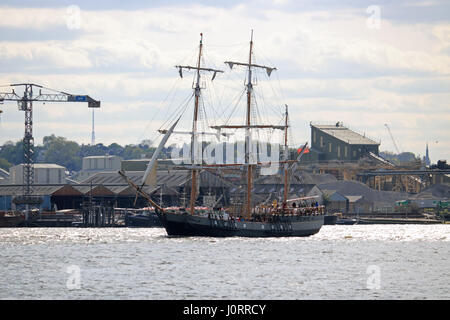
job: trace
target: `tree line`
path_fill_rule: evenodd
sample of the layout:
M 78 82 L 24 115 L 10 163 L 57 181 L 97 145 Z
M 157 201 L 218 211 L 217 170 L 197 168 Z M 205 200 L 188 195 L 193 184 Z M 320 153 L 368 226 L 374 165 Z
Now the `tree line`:
M 93 145 L 78 144 L 77 142 L 68 140 L 63 137 L 58 137 L 53 134 L 43 138 L 43 144 L 34 147 L 33 159 L 35 163 L 54 163 L 65 167 L 70 171 L 77 171 L 81 170 L 82 160 L 83 157 L 92 156 L 114 155 L 119 156 L 126 160 L 144 157 L 151 157 L 156 148 L 151 147 L 151 141 L 145 140 L 136 145 L 130 144 L 124 146 L 114 143 L 107 145 L 100 143 Z M 13 142 L 8 140 L 0 148 L 0 168 L 7 170 L 12 166 L 23 163 L 23 141 Z
M 53 135 L 43 137 L 43 144 L 34 147 L 34 163 L 54 163 L 65 167 L 70 171 L 81 171 L 82 157 L 93 156 L 115 155 L 119 156 L 126 160 L 143 158 L 150 158 L 153 154 L 156 148 L 151 146 L 152 144 L 150 140 L 143 140 L 138 145 L 130 144 L 124 146 L 114 143 L 107 145 L 100 143 L 94 145 L 82 144 Z M 8 140 L 0 148 L 0 168 L 7 170 L 12 166 L 23 163 L 23 141 L 14 142 Z M 396 164 L 419 161 L 421 159 L 410 152 L 404 152 L 400 154 L 396 154 L 389 152 L 380 152 L 380 156 Z M 170 157 L 171 146 L 163 150 L 160 158 L 165 158 Z M 298 149 L 290 149 L 291 159 L 295 159 L 297 154 Z
M 413 153 L 411 152 L 403 152 L 399 154 L 394 154 L 396 153 L 385 151 L 383 151 L 379 153 L 380 156 L 385 159 L 396 165 L 401 165 L 407 163 L 411 163 L 425 161 L 425 159 L 420 159 L 420 156 L 415 157 L 417 156 Z

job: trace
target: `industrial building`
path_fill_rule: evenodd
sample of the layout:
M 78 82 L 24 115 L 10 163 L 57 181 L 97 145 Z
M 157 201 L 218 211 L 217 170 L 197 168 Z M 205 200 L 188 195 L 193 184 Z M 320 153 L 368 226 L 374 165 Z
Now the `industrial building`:
M 311 147 L 308 153 L 305 153 L 302 159 L 303 163 L 335 160 L 348 161 L 356 161 L 370 154 L 378 156 L 380 142 L 377 142 L 369 138 L 364 134 L 360 134 L 344 126 L 340 121 L 333 125 L 328 125 L 310 124 L 311 130 Z
M 370 188 L 366 184 L 345 178 L 358 175 L 362 168 L 371 170 L 363 173 L 369 175 L 373 171 L 379 174 L 395 173 L 391 165 L 377 159 L 379 143 L 355 132 L 338 123 L 334 126 L 311 125 L 312 143 L 310 150 L 304 157 L 312 157 L 320 162 L 301 164 L 290 179 L 290 197 L 316 196 L 319 203 L 323 203 L 323 195 L 327 195 L 330 202 L 328 207 L 330 211 L 346 213 L 394 212 L 396 202 L 410 197 L 409 193 L 381 191 L 382 188 Z M 118 170 L 123 169 L 133 182 L 139 185 L 148 163 L 149 159 L 123 160 L 116 156 L 96 156 L 83 158 L 83 173 L 78 176 L 78 182 L 66 179 L 64 167 L 52 164 L 34 164 L 34 174 L 33 195 L 41 197 L 43 201 L 39 208 L 43 210 L 79 209 L 88 201 L 92 200 L 98 204 L 114 207 L 143 207 L 149 205 L 144 198 L 138 197 L 135 204 L 136 192 L 118 175 Z M 227 168 L 218 173 L 207 170 L 201 170 L 198 205 L 213 205 L 217 203 L 225 206 L 240 203 L 245 196 L 245 192 L 239 171 Z M 185 205 L 190 191 L 190 171 L 176 167 L 171 159 L 158 160 L 157 186 L 144 186 L 143 190 L 157 202 L 166 206 Z M 0 171 L 0 211 L 15 210 L 14 197 L 23 193 L 22 164 L 11 168 L 9 173 Z M 269 203 L 275 199 L 281 199 L 283 192 L 283 180 L 277 175 L 255 177 L 253 193 L 255 201 Z M 448 200 L 448 189 L 443 193 L 435 196 L 435 200 Z M 380 164 L 389 170 L 380 171 Z M 368 153 L 370 159 L 362 158 Z M 368 166 L 369 160 L 375 163 Z M 420 195 L 423 199 L 425 193 Z M 80 179 L 85 174 L 85 179 Z M 408 171 L 408 175 L 414 174 Z
M 104 155 L 106 156 L 93 156 L 83 157 L 82 162 L 82 170 L 74 177 L 78 181 L 82 181 L 100 172 L 111 171 L 117 171 L 121 169 L 121 165 L 123 158 L 119 156 Z
M 147 159 L 143 158 L 144 159 L 139 159 L 123 160 L 121 163 L 121 170 L 126 171 L 145 171 L 150 160 L 151 159 Z M 172 159 L 158 159 L 157 162 L 157 170 L 177 170 L 175 163 Z
M 40 163 L 33 165 L 34 169 L 34 184 L 62 184 L 66 183 L 66 168 L 62 166 L 54 164 L 46 164 Z M 19 185 L 24 184 L 24 179 L 23 181 L 24 174 L 23 172 L 24 164 L 18 164 L 20 165 L 12 166 L 9 170 L 9 183 L 15 185 Z
M 83 202 L 92 201 L 96 203 L 113 207 L 130 208 L 134 207 L 136 194 L 135 190 L 129 186 L 117 172 L 100 172 L 77 184 L 50 184 L 46 185 L 38 184 L 33 184 L 33 195 L 42 198 L 41 210 L 81 209 Z M 144 186 L 142 190 L 152 196 L 153 200 L 164 205 L 184 205 L 190 192 L 190 170 L 178 170 L 174 171 L 157 171 L 157 186 Z M 228 190 L 234 185 L 224 180 L 220 177 L 208 171 L 202 171 L 199 177 L 200 181 L 199 196 L 196 205 L 204 205 L 206 201 L 211 201 L 211 197 L 222 204 L 229 199 Z M 0 185 L 0 211 L 15 210 L 14 197 L 21 194 L 23 185 Z M 125 172 L 134 183 L 140 185 L 144 171 Z M 147 200 L 139 196 L 136 203 L 136 207 L 144 207 L 148 206 Z

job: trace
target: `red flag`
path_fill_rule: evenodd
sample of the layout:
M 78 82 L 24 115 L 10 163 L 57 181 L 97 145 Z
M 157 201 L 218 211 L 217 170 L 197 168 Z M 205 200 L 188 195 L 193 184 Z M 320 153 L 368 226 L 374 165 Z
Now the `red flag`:
M 304 153 L 303 154 L 309 153 L 309 151 L 310 153 L 309 148 L 306 147 Z M 297 151 L 298 155 L 299 154 L 302 152 L 302 148 L 299 148 Z

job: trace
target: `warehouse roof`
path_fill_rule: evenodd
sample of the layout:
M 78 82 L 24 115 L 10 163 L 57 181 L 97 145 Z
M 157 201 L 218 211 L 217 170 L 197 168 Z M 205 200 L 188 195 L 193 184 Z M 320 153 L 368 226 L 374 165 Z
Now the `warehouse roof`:
M 340 180 L 335 182 L 322 184 L 318 186 L 322 191 L 327 190 L 335 190 L 339 192 L 345 196 L 363 196 L 365 201 L 366 200 L 369 202 L 390 203 L 407 198 L 408 194 L 404 192 L 384 191 L 380 191 L 372 189 L 366 185 L 358 181 L 352 181 Z
M 98 156 L 87 156 L 82 158 L 85 159 L 103 159 L 114 158 L 118 158 L 122 159 L 122 157 L 115 155 L 102 155 Z
M 158 185 L 165 185 L 170 187 L 181 186 L 190 176 L 190 171 L 186 170 L 174 171 L 157 171 L 157 178 L 156 180 Z M 91 184 L 89 183 L 107 185 L 109 184 L 116 185 L 120 184 L 127 185 L 123 178 L 115 171 L 111 171 L 107 172 L 100 172 L 93 175 L 82 181 L 81 184 Z M 141 185 L 144 171 L 127 171 L 125 175 L 138 185 Z
M 33 195 L 43 196 L 44 195 L 48 195 L 52 194 L 64 186 L 60 185 L 34 185 L 33 188 Z M 21 185 L 0 185 L 0 195 L 7 195 L 14 196 L 23 194 L 23 186 Z
M 56 164 L 42 163 L 35 163 L 33 164 L 34 168 L 50 168 L 65 169 L 65 167 Z M 23 164 L 19 164 L 14 166 L 12 167 L 21 167 L 25 165 Z
M 366 145 L 378 145 L 381 144 L 367 137 L 349 129 L 349 128 L 345 127 L 338 123 L 339 124 L 333 125 L 315 125 L 311 124 L 311 126 L 316 128 L 327 134 L 328 134 L 340 140 L 349 144 Z

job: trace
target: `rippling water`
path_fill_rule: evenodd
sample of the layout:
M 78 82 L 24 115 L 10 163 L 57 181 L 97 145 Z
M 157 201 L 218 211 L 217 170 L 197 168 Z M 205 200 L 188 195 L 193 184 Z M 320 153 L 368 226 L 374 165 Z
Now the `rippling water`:
M 450 225 L 355 225 L 351 226 L 323 226 L 318 234 L 305 238 L 168 238 L 162 228 L 32 228 L 0 229 L 0 299 L 288 299 L 450 299 Z

